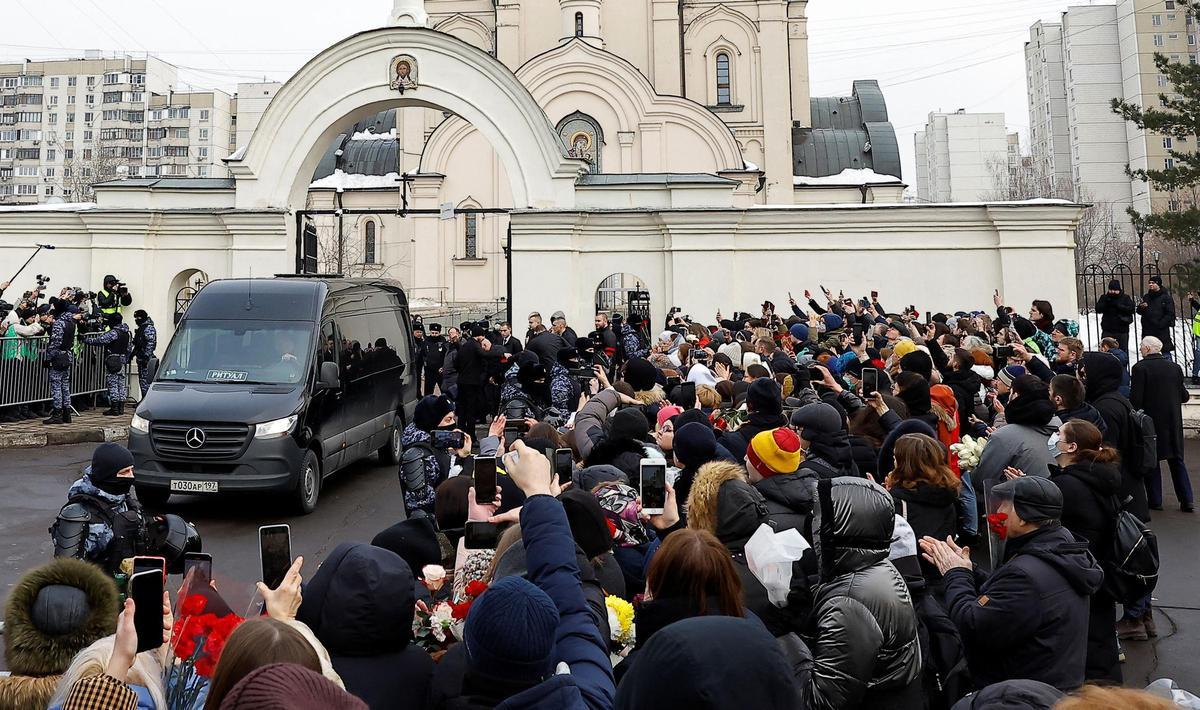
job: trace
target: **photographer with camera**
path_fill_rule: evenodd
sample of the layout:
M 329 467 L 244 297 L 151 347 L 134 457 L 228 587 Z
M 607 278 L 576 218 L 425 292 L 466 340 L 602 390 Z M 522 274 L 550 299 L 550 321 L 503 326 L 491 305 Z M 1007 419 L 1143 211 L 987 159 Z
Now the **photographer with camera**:
M 106 416 L 119 416 L 124 414 L 124 407 L 128 392 L 128 382 L 125 369 L 133 352 L 133 338 L 120 313 L 112 313 L 104 316 L 103 321 L 106 328 L 103 332 L 91 332 L 82 335 L 83 342 L 88 345 L 103 347 L 106 353 L 105 362 L 107 396 L 110 403 L 109 408 L 102 413 Z
M 147 312 L 139 309 L 134 314 L 135 323 L 137 327 L 133 339 L 133 355 L 138 366 L 138 374 L 141 398 L 145 398 L 150 382 L 149 360 L 154 357 L 157 344 L 157 334 L 155 324 Z M 419 375 L 422 367 L 418 366 L 415 370 Z
M 64 288 L 59 297 L 50 299 L 50 310 L 43 315 L 43 327 L 49 327 L 50 335 L 43 356 L 42 366 L 48 370 L 53 408 L 49 417 L 42 423 L 48 425 L 69 424 L 71 420 L 71 404 L 70 377 L 75 361 L 73 351 L 78 321 L 82 318 L 82 311 L 67 298 L 74 289 Z
M 122 313 L 122 308 L 131 305 L 132 299 L 126 284 L 118 280 L 115 275 L 105 275 L 102 289 L 96 293 L 95 298 L 96 307 L 101 314 L 105 316 Z

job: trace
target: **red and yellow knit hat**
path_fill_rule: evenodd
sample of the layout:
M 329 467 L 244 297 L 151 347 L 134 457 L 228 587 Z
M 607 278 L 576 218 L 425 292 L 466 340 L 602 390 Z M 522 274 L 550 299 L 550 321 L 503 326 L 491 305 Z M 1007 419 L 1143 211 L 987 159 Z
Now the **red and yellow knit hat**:
M 801 460 L 801 443 L 798 435 L 790 428 L 785 427 L 761 432 L 753 437 L 746 453 L 749 462 L 759 474 L 765 478 L 784 473 L 793 473 L 798 467 Z

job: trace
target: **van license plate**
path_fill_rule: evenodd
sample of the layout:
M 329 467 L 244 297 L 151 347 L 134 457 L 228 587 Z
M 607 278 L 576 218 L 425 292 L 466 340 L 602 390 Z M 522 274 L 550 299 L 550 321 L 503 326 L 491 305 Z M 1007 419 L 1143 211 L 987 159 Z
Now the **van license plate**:
M 170 485 L 171 492 L 192 493 L 217 493 L 219 489 L 219 485 L 217 481 L 199 481 L 177 480 L 171 480 Z

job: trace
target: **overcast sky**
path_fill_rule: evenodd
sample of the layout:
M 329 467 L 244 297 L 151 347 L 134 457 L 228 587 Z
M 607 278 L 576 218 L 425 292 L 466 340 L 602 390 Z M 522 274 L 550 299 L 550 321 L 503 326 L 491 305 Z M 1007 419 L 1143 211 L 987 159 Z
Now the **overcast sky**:
M 920 129 L 930 111 L 964 108 L 973 112 L 1005 112 L 1007 124 L 1027 138 L 1028 122 L 1024 77 L 1023 45 L 1030 24 L 1039 19 L 1054 21 L 1071 4 L 1114 4 L 1105 0 L 907 0 L 904 4 L 889 0 L 810 0 L 808 7 L 812 90 L 814 95 L 849 95 L 852 80 L 874 78 L 881 82 L 902 152 L 906 182 L 913 183 L 913 133 Z M 171 0 L 3 0 L 4 23 L 0 28 L 0 58 L 6 61 L 77 55 L 87 48 L 153 53 L 182 67 L 181 78 L 198 87 L 220 87 L 232 91 L 238 80 L 285 79 L 317 51 L 361 29 L 381 25 L 392 4 L 391 0 L 214 0 L 181 3 Z

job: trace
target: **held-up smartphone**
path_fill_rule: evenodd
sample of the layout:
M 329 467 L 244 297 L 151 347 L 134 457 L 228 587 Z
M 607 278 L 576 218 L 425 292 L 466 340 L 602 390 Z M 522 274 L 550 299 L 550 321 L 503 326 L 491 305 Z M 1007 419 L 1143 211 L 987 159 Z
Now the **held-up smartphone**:
M 286 524 L 263 526 L 259 528 L 262 580 L 267 587 L 273 590 L 279 587 L 292 563 L 290 544 L 290 526 Z
M 161 648 L 163 641 L 163 596 L 165 580 L 158 570 L 152 569 L 136 573 L 128 581 L 128 595 L 135 603 L 134 622 L 137 639 L 137 653 Z
M 453 431 L 435 430 L 432 434 L 432 446 L 436 449 L 446 449 L 457 450 L 463 448 L 465 442 L 464 433 L 459 431 Z
M 682 381 L 679 376 L 668 376 L 667 379 L 667 384 L 668 392 L 676 386 L 678 386 Z
M 864 332 L 861 323 L 856 323 L 852 326 L 853 344 L 857 346 L 861 344 L 863 340 L 863 334 Z
M 641 459 L 640 464 L 640 486 L 643 512 L 649 515 L 658 515 L 664 513 L 666 497 L 666 466 L 665 461 L 658 459 Z
M 679 386 L 681 391 L 680 394 L 680 400 L 683 404 L 684 409 L 690 409 L 694 407 L 696 399 L 696 382 L 682 382 Z
M 465 523 L 464 538 L 465 549 L 495 549 L 499 540 L 499 526 L 486 522 L 469 522 Z
M 133 574 L 146 571 L 158 571 L 162 576 L 165 582 L 167 575 L 165 558 L 160 556 L 135 556 L 133 559 Z
M 877 299 L 878 297 L 878 291 L 872 290 L 870 294 L 872 299 Z
M 571 449 L 567 448 L 560 448 L 555 450 L 553 459 L 554 467 L 560 485 L 564 484 L 572 480 L 573 468 L 573 457 Z
M 1005 362 L 1013 355 L 1015 349 L 1011 346 L 996 346 L 995 349 L 996 356 L 1000 361 Z
M 476 504 L 481 505 L 490 505 L 494 503 L 497 491 L 497 461 L 495 457 L 475 457 L 474 462 L 474 469 L 473 473 Z
M 208 553 L 189 552 L 185 553 L 184 560 L 183 575 L 186 581 L 189 574 L 193 569 L 197 570 L 196 575 L 200 578 L 212 580 L 212 555 Z
M 873 396 L 874 393 L 878 391 L 878 370 L 874 368 L 863 368 L 861 380 L 862 384 L 862 395 L 863 399 Z

